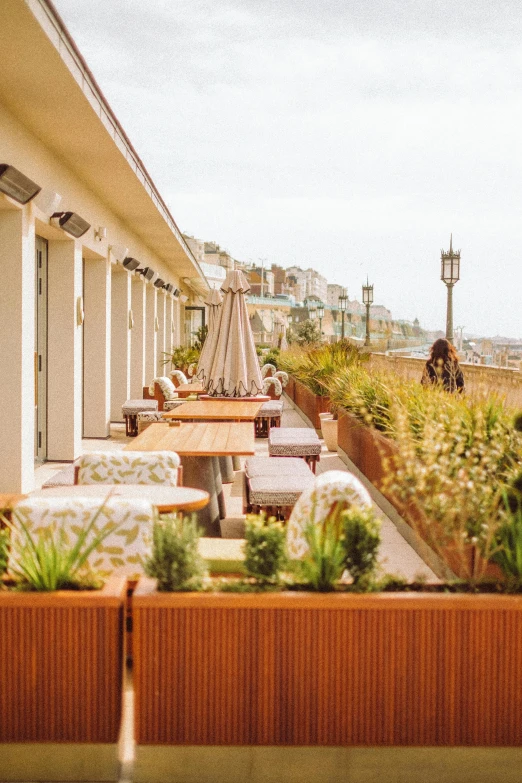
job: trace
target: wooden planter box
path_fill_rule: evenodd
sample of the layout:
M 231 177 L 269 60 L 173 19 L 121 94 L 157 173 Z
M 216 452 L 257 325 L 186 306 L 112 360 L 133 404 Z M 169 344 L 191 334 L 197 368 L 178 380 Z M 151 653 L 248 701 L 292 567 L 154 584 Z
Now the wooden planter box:
M 294 380 L 294 401 L 296 405 L 310 421 L 316 430 L 320 430 L 321 426 L 321 422 L 319 418 L 319 413 L 328 412 L 330 408 L 330 399 L 325 396 L 320 396 L 315 394 L 299 381 Z
M 287 395 L 292 401 L 295 401 L 295 379 L 290 374 L 289 377 L 287 385 L 284 389 L 284 391 Z
M 112 578 L 98 591 L 61 591 L 53 593 L 0 592 L 0 780 L 118 780 L 119 766 L 116 745 L 120 729 L 122 709 L 123 651 L 123 625 L 126 579 Z
M 279 754 L 277 764 L 294 763 L 295 779 L 324 780 L 324 767 L 306 768 L 313 750 L 316 763 L 328 749 L 346 749 L 335 757 L 341 773 L 344 764 L 349 764 L 350 780 L 358 780 L 353 768 L 359 748 L 440 747 L 440 762 L 448 758 L 448 747 L 482 746 L 497 748 L 522 745 L 522 597 L 431 594 L 175 594 L 155 593 L 153 580 L 141 580 L 133 599 L 134 632 L 135 722 L 137 749 L 135 780 L 154 783 L 156 771 L 205 758 L 210 770 L 227 758 L 242 767 L 241 746 L 262 780 L 274 759 L 271 746 L 293 747 L 299 753 Z M 237 776 L 232 763 L 225 777 L 207 777 L 202 765 L 197 780 L 254 780 Z M 168 780 L 195 780 L 194 770 L 178 768 Z M 288 779 L 278 767 L 278 780 Z

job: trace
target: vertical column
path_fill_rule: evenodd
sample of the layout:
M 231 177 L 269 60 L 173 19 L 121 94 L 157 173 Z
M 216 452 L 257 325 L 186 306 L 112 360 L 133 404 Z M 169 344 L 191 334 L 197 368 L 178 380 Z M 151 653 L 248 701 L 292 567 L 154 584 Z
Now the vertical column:
M 84 310 L 85 314 L 83 342 L 83 435 L 87 438 L 109 438 L 110 406 L 111 347 L 111 263 L 107 260 L 87 259 L 84 263 Z
M 35 392 L 34 334 L 35 330 L 35 268 L 34 225 L 27 215 L 28 210 L 0 211 L 0 397 L 5 412 L 0 430 L 0 492 L 26 492 L 34 489 L 35 424 L 34 420 Z
M 78 318 L 79 299 L 83 295 L 82 274 L 82 247 L 74 241 L 49 241 L 48 274 L 48 459 L 58 461 L 74 460 L 81 452 L 82 422 L 82 347 L 83 327 Z
M 157 366 L 156 375 L 165 375 L 166 366 L 164 364 L 165 358 L 165 354 L 168 350 L 167 344 L 167 314 L 168 302 L 165 292 L 159 291 L 157 295 L 157 307 L 158 331 L 156 337 L 157 359 Z M 170 327 L 170 322 L 168 325 Z
M 131 300 L 131 275 L 118 266 L 112 266 L 111 301 L 111 396 L 110 417 L 111 421 L 123 421 L 121 406 L 131 395 L 131 335 L 130 322 Z
M 146 341 L 145 364 L 145 373 L 146 383 L 150 383 L 156 375 L 157 363 L 156 336 L 157 337 L 156 327 L 157 307 L 157 290 L 152 284 L 146 285 Z
M 175 345 L 174 336 L 174 311 L 175 301 L 169 294 L 166 301 L 166 351 L 171 353 Z
M 134 399 L 141 399 L 143 395 L 143 388 L 145 384 L 145 344 L 146 326 L 145 322 L 146 314 L 146 284 L 141 276 L 132 278 L 131 293 L 132 313 L 133 323 L 131 334 L 131 356 L 130 379 L 130 397 Z

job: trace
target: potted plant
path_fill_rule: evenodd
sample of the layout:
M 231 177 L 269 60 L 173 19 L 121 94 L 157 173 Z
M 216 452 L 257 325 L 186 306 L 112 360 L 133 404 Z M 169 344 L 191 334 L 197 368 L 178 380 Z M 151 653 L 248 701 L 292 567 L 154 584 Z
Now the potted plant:
M 60 526 L 37 530 L 27 526 L 14 509 L 12 521 L 3 520 L 17 535 L 9 540 L 2 530 L 0 537 L 0 568 L 5 571 L 0 588 L 0 774 L 1 780 L 119 780 L 118 740 L 122 715 L 123 631 L 126 578 L 112 577 L 103 582 L 86 569 L 87 558 L 116 526 L 100 524 L 99 514 L 93 514 L 84 527 L 66 532 Z

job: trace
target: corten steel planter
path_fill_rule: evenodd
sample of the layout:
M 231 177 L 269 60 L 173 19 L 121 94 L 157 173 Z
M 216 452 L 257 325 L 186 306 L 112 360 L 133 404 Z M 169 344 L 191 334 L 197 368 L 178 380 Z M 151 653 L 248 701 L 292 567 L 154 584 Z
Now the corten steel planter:
M 295 380 L 295 386 L 294 401 L 296 405 L 310 421 L 316 430 L 320 430 L 321 426 L 321 422 L 319 418 L 319 413 L 326 412 L 330 410 L 330 401 L 329 397 L 317 395 L 299 381 Z
M 160 758 L 165 746 L 195 747 L 206 746 L 288 746 L 308 747 L 403 746 L 454 746 L 521 747 L 522 738 L 522 597 L 496 595 L 287 593 L 255 594 L 171 594 L 155 592 L 153 580 L 141 580 L 133 598 L 134 636 L 135 716 L 138 780 L 154 780 L 154 773 L 145 766 Z
M 295 379 L 290 374 L 288 380 L 286 387 L 283 390 L 292 401 L 295 401 Z
M 123 645 L 123 626 L 126 579 L 112 577 L 101 590 L 46 593 L 0 591 L 0 780 L 116 780 L 119 775 L 117 745 L 122 713 Z

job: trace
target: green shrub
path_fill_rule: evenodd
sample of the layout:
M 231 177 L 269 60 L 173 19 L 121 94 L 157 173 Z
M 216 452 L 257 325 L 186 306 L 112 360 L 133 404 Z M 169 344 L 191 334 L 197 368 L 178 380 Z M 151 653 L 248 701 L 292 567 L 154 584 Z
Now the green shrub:
M 162 365 L 170 365 L 174 369 L 178 369 L 186 374 L 190 365 L 199 361 L 200 349 L 194 346 L 192 347 L 177 347 L 170 353 L 163 353 Z
M 522 581 L 522 498 L 519 493 L 504 490 L 502 494 L 504 517 L 496 529 L 495 538 L 496 547 L 490 559 L 499 566 L 510 582 L 520 585 Z
M 9 536 L 9 532 L 7 528 L 0 528 L 0 580 L 6 570 L 8 559 Z
M 273 517 L 266 519 L 265 515 L 251 515 L 246 517 L 245 536 L 245 558 L 244 565 L 247 573 L 261 583 L 277 583 L 279 579 L 279 574 L 285 563 L 285 530 L 282 524 Z
M 198 542 L 200 535 L 195 516 L 182 519 L 174 515 L 165 515 L 155 521 L 153 529 L 153 544 L 151 557 L 144 563 L 144 568 L 147 575 L 158 580 L 158 590 L 166 592 L 187 591 L 201 589 L 201 579 L 204 573 L 203 562 L 198 553 Z
M 345 554 L 344 565 L 351 575 L 355 585 L 359 584 L 363 578 L 368 577 L 374 570 L 376 565 L 378 550 L 381 541 L 380 534 L 380 526 L 373 509 L 354 508 L 342 512 L 343 534 L 342 538 Z
M 309 548 L 301 564 L 301 573 L 312 589 L 323 592 L 334 590 L 335 585 L 340 579 L 345 568 L 345 549 L 342 537 L 342 515 L 343 503 L 337 503 L 325 519 L 319 523 L 308 523 L 304 530 L 304 536 Z
M 278 362 L 279 364 L 280 349 L 276 348 L 272 348 L 264 354 L 261 364 L 262 365 L 269 363 L 274 365 L 279 370 Z

